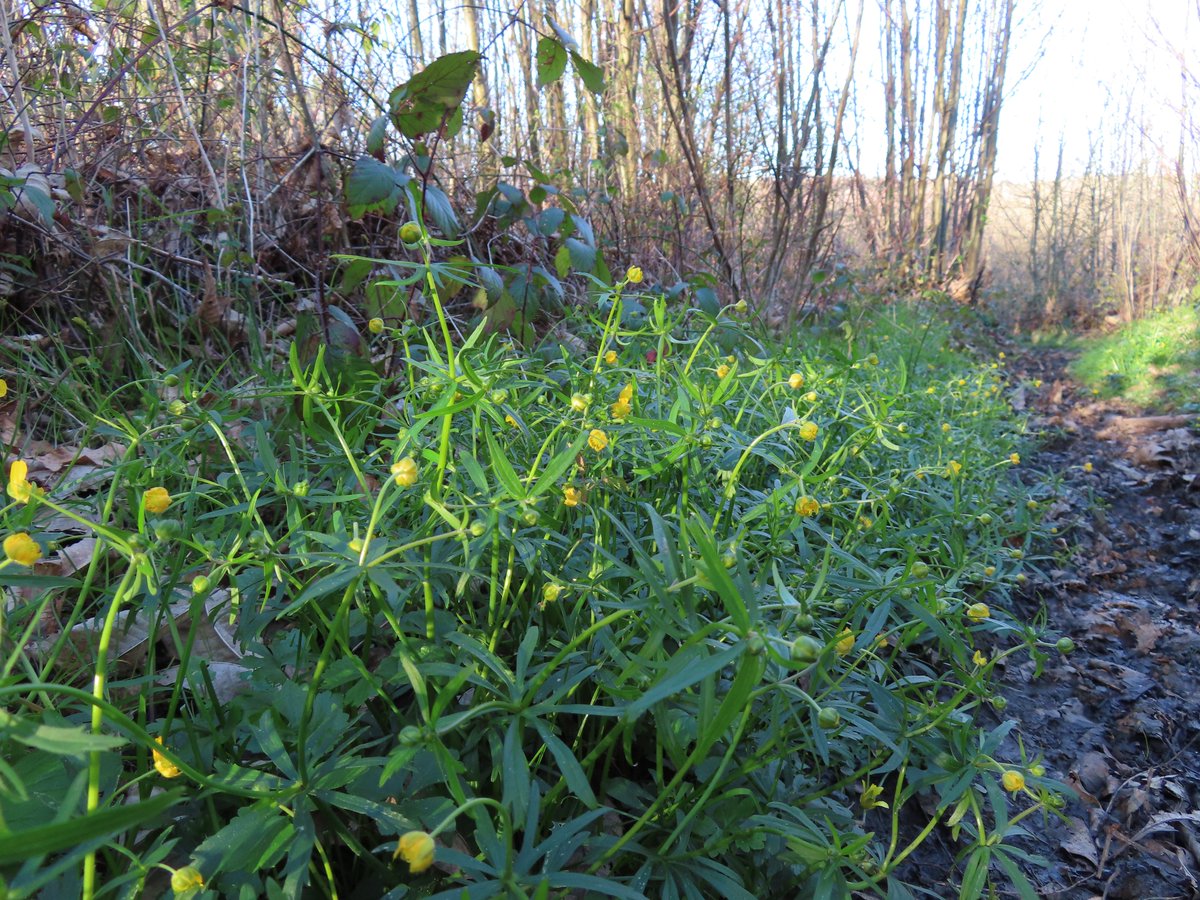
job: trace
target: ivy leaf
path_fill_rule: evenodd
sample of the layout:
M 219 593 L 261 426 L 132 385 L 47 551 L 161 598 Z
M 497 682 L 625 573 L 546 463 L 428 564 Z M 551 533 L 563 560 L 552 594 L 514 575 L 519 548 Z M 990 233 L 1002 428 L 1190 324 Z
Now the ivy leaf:
M 364 213 L 378 211 L 389 213 L 394 210 L 409 179 L 407 175 L 370 156 L 364 155 L 357 160 L 345 183 L 345 195 L 349 213 L 352 218 L 360 218 Z
M 586 60 L 576 52 L 570 52 L 575 71 L 589 91 L 596 94 L 602 94 L 605 88 L 603 72 L 600 67 Z
M 469 50 L 442 56 L 392 92 L 389 98 L 389 108 L 394 124 L 407 137 L 414 138 L 439 128 L 445 118 L 460 106 L 477 70 L 479 54 Z
M 542 37 L 538 42 L 536 52 L 537 85 L 541 87 L 551 84 L 558 80 L 564 73 L 568 57 L 568 52 L 558 40 L 550 37 Z

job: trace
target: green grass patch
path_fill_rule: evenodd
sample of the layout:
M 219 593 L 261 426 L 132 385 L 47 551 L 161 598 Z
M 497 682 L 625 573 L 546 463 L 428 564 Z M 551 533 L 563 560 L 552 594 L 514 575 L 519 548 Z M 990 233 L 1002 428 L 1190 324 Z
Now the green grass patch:
M 1200 311 L 1194 306 L 1180 306 L 1133 322 L 1110 334 L 1085 342 L 1080 355 L 1071 368 L 1072 374 L 1104 398 L 1121 398 L 1141 407 L 1169 411 L 1200 412 Z
M 696 897 L 911 896 L 894 874 L 938 826 L 948 827 L 963 861 L 962 897 L 978 897 L 998 872 L 1022 883 L 1008 839 L 1057 798 L 1036 761 L 1001 755 L 1011 724 L 984 726 L 1004 705 L 991 674 L 1002 657 L 1055 652 L 1053 637 L 1008 613 L 1008 597 L 1028 577 L 1043 492 L 1015 478 L 1025 427 L 1005 402 L 1000 365 L 972 363 L 944 349 L 955 326 L 940 309 L 897 306 L 852 315 L 781 346 L 762 338 L 730 308 L 713 317 L 620 284 L 568 321 L 586 352 L 548 344 L 532 354 L 480 329 L 453 343 L 447 327 L 375 326 L 371 347 L 406 360 L 394 378 L 365 361 L 297 353 L 241 383 L 215 390 L 212 374 L 184 364 L 165 374 L 150 371 L 106 400 L 84 394 L 96 373 L 75 360 L 44 386 L 11 379 L 13 395 L 37 395 L 45 413 L 94 465 L 12 467 L 0 524 L 6 545 L 0 779 L 1 844 L 38 839 L 26 859 L 0 858 L 7 896 L 125 896 L 174 885 L 176 896 Z M 929 824 L 915 834 L 901 826 L 915 815 Z

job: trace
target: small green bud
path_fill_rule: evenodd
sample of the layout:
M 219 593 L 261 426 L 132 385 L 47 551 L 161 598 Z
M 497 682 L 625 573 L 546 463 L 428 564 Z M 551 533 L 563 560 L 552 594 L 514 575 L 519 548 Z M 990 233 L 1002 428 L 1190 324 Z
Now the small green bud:
M 182 532 L 182 524 L 176 519 L 163 519 L 155 521 L 154 528 L 155 537 L 161 541 L 172 541 L 178 539 Z
M 304 498 L 309 494 L 310 488 L 310 483 L 306 480 L 302 480 L 295 483 L 291 486 L 291 491 L 293 495 L 299 498 Z
M 548 603 L 556 602 L 561 594 L 561 588 L 557 583 L 549 582 L 542 587 L 542 594 L 543 602 Z
M 987 526 L 991 524 L 993 520 L 991 514 L 984 513 L 979 516 L 978 520 L 981 525 Z
M 424 742 L 424 737 L 420 728 L 413 725 L 409 725 L 402 728 L 398 736 L 398 740 L 401 746 L 410 747 L 421 746 Z
M 1008 700 L 1002 696 L 997 696 L 992 698 L 991 703 L 992 707 L 998 712 L 1004 711 L 1008 705 Z
M 485 523 L 479 521 L 471 522 L 470 531 L 473 537 L 481 537 L 485 534 L 487 529 Z
M 178 375 L 172 373 L 165 376 L 163 380 L 164 387 L 173 388 L 179 385 L 179 381 Z
M 825 707 L 820 709 L 818 716 L 818 723 L 821 728 L 828 730 L 836 728 L 840 723 L 840 715 L 838 711 L 831 707 Z
M 401 226 L 399 234 L 400 238 L 405 244 L 410 245 L 416 244 L 421 240 L 422 234 L 420 226 L 416 222 L 410 221 Z
M 748 647 L 748 652 L 754 656 L 761 656 L 765 651 L 765 641 L 761 635 L 756 632 L 752 631 L 747 635 Z
M 525 524 L 530 527 L 537 525 L 539 518 L 538 514 L 534 509 L 530 509 L 523 512 L 522 519 Z
M 168 406 L 168 409 L 171 414 L 175 416 L 181 416 L 186 412 L 187 408 L 186 404 L 181 400 L 177 399 L 172 401 Z
M 1065 636 L 1058 639 L 1056 643 L 1056 649 L 1063 654 L 1070 654 L 1075 648 L 1075 642 L 1070 638 Z
M 912 567 L 911 572 L 914 577 L 919 578 L 924 578 L 929 574 L 930 570 L 929 566 L 923 562 L 917 562 Z
M 197 595 L 206 593 L 210 587 L 210 579 L 204 575 L 199 575 L 192 579 L 191 586 L 192 593 Z
M 823 649 L 823 644 L 810 635 L 805 634 L 798 637 L 793 641 L 790 651 L 791 659 L 797 662 L 808 664 L 815 662 L 819 657 Z

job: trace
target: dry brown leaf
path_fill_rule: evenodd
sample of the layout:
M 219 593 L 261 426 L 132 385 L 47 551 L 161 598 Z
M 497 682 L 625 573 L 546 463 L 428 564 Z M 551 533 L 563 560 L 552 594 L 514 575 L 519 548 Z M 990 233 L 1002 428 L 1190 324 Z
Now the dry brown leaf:
M 1068 838 L 1062 841 L 1060 845 L 1063 850 L 1072 855 L 1084 859 L 1096 867 L 1099 863 L 1099 857 L 1097 849 L 1088 827 L 1083 821 L 1075 817 L 1069 817 L 1067 821 Z

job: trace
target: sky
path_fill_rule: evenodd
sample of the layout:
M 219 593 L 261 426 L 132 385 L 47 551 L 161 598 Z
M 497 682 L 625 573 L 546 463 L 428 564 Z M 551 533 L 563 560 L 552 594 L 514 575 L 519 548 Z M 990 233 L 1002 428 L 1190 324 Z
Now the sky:
M 1078 174 L 1086 167 L 1090 148 L 1097 138 L 1103 138 L 1111 149 L 1118 140 L 1136 138 L 1136 130 L 1123 125 L 1131 93 L 1143 108 L 1155 144 L 1177 145 L 1179 129 L 1180 81 L 1177 52 L 1183 52 L 1193 72 L 1200 78 L 1200 51 L 1191 46 L 1200 38 L 1200 15 L 1196 0 L 1021 0 L 1016 9 L 1021 22 L 1015 29 L 1009 73 L 1014 79 L 1002 114 L 997 172 L 999 179 L 1026 180 L 1033 175 L 1034 146 L 1041 146 L 1041 176 L 1052 176 L 1059 139 L 1063 141 L 1065 174 Z

